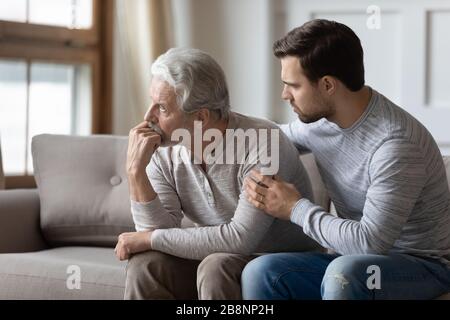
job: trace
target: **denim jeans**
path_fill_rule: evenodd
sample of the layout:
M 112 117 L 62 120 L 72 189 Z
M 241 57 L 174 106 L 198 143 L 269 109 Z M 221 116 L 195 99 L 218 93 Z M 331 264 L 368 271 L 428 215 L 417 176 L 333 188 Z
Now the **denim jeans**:
M 299 253 L 279 253 L 263 255 L 249 262 L 242 273 L 242 291 L 244 299 L 259 300 L 272 299 L 279 300 L 286 299 L 309 300 L 335 300 L 358 299 L 370 300 L 381 299 L 432 299 L 450 291 L 450 268 L 437 261 L 404 254 L 386 255 L 341 255 L 310 252 Z

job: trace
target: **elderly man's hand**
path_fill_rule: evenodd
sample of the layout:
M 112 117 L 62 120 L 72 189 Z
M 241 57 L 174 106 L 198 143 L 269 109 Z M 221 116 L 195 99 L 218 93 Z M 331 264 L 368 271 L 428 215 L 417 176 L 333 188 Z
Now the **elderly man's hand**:
M 124 233 L 118 236 L 118 242 L 115 248 L 115 253 L 118 259 L 122 261 L 123 260 L 128 260 L 131 256 L 133 254 L 145 251 L 151 250 L 151 231 L 146 231 L 142 232 L 138 232 Z
M 290 220 L 291 211 L 294 206 L 302 197 L 300 193 L 293 184 L 290 184 L 283 181 L 276 175 L 273 179 L 267 176 L 263 176 L 260 172 L 253 170 L 250 175 L 252 177 L 247 177 L 244 182 L 244 188 L 247 200 L 256 207 L 277 218 L 286 220 Z
M 161 135 L 153 129 L 149 127 L 149 122 L 145 121 L 130 130 L 127 155 L 126 168 L 128 174 L 132 174 L 144 172 L 146 167 L 150 161 L 153 154 L 161 143 Z

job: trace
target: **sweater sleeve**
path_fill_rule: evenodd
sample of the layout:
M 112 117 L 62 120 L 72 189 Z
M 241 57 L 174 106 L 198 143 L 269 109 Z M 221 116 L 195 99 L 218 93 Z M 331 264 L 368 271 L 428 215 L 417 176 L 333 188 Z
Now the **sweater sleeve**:
M 183 216 L 180 201 L 176 192 L 175 185 L 172 178 L 166 174 L 171 170 L 162 170 L 160 166 L 158 155 L 156 152 L 152 158 L 150 163 L 147 168 L 147 174 L 154 190 L 157 196 L 154 200 L 144 203 L 131 200 L 131 210 L 136 230 L 141 231 L 179 227 Z
M 370 186 L 367 192 L 361 220 L 359 221 L 344 219 L 333 216 L 322 208 L 305 199 L 301 199 L 292 210 L 291 221 L 303 227 L 304 232 L 323 246 L 341 254 L 386 254 L 392 247 L 401 234 L 403 228 L 406 223 L 415 204 L 421 193 L 426 181 L 425 163 L 422 154 L 417 146 L 400 139 L 394 139 L 386 142 L 374 153 L 369 168 Z

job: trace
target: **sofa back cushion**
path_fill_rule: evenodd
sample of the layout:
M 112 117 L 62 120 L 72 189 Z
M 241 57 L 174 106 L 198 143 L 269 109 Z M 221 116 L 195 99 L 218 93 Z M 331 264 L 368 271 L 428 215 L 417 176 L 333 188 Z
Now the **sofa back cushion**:
M 449 188 L 450 190 L 450 156 L 444 156 L 443 158 L 445 167 L 446 169 L 447 177 Z
M 50 245 L 115 246 L 119 233 L 134 231 L 134 224 L 131 216 L 129 196 L 125 170 L 126 155 L 128 142 L 127 137 L 109 136 L 90 136 L 86 137 L 74 136 L 52 135 L 45 134 L 36 136 L 32 139 L 32 152 L 35 176 L 39 192 L 41 207 L 41 226 L 44 237 Z
M 300 160 L 301 160 L 307 172 L 312 186 L 314 199 L 310 199 L 316 204 L 321 206 L 323 208 L 328 211 L 330 208 L 330 200 L 319 171 L 316 163 L 315 158 L 312 153 L 308 153 L 300 156 Z

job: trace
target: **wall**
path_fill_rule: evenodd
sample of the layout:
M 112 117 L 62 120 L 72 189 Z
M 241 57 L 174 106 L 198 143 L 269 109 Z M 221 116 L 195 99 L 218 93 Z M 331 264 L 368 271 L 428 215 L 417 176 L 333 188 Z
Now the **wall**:
M 212 0 L 173 0 L 176 41 L 176 45 L 194 47 L 204 50 L 211 54 L 225 70 L 229 86 L 232 108 L 236 111 L 257 116 L 267 116 L 270 112 L 269 100 L 271 92 L 268 88 L 267 80 L 270 76 L 270 71 L 268 61 L 271 57 L 271 45 L 270 10 L 271 0 L 228 0 L 224 1 Z M 187 18 L 187 12 L 191 13 Z

